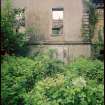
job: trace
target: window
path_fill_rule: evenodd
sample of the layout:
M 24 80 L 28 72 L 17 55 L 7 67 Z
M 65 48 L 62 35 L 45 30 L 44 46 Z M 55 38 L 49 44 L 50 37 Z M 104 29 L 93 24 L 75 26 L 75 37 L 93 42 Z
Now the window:
M 17 33 L 18 32 L 22 32 L 22 34 L 25 30 L 25 9 L 19 9 L 21 8 L 17 9 L 14 9 L 14 16 L 15 18 L 14 23 L 14 27 Z
M 55 35 L 62 35 L 63 33 L 63 19 L 64 15 L 63 17 L 64 13 L 63 15 L 64 9 L 62 8 L 53 8 L 52 11 L 52 34 Z
M 56 20 L 63 20 L 63 9 L 61 8 L 62 9 L 56 8 L 51 10 L 53 11 L 53 19 Z

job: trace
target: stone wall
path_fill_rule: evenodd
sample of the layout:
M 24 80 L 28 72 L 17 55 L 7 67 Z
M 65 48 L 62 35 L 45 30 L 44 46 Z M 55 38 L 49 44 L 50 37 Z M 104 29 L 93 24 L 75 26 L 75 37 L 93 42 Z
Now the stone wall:
M 81 45 L 77 44 L 73 44 L 75 45 L 32 45 L 28 47 L 30 48 L 29 55 L 33 55 L 38 51 L 44 52 L 50 50 L 50 49 L 54 50 L 54 57 L 59 59 L 65 62 L 66 63 L 70 62 L 71 61 L 80 56 L 89 57 L 91 56 L 91 48 L 90 44 L 79 44 Z
M 30 36 L 29 43 L 29 47 L 30 49 L 29 54 L 31 54 L 31 55 L 35 52 L 40 49 L 41 50 L 46 51 L 49 49 L 54 49 L 58 50 L 56 52 L 57 58 L 64 60 L 66 62 L 72 60 L 77 57 L 82 56 L 90 57 L 91 55 L 91 45 L 88 43 L 82 43 L 83 41 L 81 34 L 82 21 L 84 13 L 84 7 L 83 0 L 13 0 L 12 4 L 13 6 L 13 8 L 25 8 L 25 14 L 26 28 L 33 28 L 33 33 L 28 35 Z M 52 35 L 52 8 L 60 8 L 64 8 L 64 22 L 63 20 L 64 26 L 64 30 L 63 28 L 64 33 L 63 35 L 55 36 Z M 41 41 L 42 44 L 45 40 L 47 43 L 48 44 L 40 45 L 35 45 L 36 41 Z M 49 44 L 52 42 L 53 42 L 53 44 Z M 74 42 L 79 42 L 80 43 L 76 43 Z M 59 44 L 59 42 L 61 43 L 63 44 Z M 54 43 L 55 41 L 55 45 Z M 68 42 L 70 43 L 67 43 Z M 80 44 L 81 43 L 83 44 Z
M 14 8 L 25 8 L 26 14 L 26 27 L 32 26 L 36 27 L 40 29 L 40 33 L 39 36 L 43 37 L 43 40 L 60 41 L 82 41 L 81 32 L 80 28 L 81 29 L 83 13 L 83 0 L 42 0 L 13 0 L 13 4 Z M 64 8 L 64 34 L 60 36 L 55 36 L 57 37 L 52 36 L 52 8 L 58 8 L 60 7 Z M 39 38 L 39 40 L 42 40 L 42 39 Z M 35 41 L 34 39 L 33 43 Z

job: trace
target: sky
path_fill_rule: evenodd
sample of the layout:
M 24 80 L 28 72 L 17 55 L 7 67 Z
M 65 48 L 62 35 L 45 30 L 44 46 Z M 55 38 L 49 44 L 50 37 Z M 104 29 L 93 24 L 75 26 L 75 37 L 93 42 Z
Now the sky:
M 53 15 L 52 13 L 53 17 L 54 20 L 63 19 L 63 11 L 53 11 Z

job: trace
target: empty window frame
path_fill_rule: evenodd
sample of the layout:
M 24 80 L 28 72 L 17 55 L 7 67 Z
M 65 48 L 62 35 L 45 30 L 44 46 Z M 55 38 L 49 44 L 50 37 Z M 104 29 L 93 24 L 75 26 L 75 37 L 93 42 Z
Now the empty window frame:
M 14 27 L 17 33 L 18 32 L 24 32 L 25 30 L 25 9 L 23 9 L 17 8 L 19 9 L 14 9 L 14 16 L 15 18 L 14 23 Z
M 64 16 L 64 9 L 62 8 L 52 8 L 52 35 L 62 35 L 63 33 L 63 22 L 64 18 L 63 20 Z

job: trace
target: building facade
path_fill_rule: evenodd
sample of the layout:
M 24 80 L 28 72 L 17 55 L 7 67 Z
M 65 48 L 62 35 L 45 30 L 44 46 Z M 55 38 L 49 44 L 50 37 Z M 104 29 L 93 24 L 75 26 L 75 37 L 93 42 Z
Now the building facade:
M 13 0 L 12 2 L 13 8 L 19 9 L 24 9 L 25 22 L 25 26 L 22 26 L 20 30 L 21 31 L 26 29 L 30 29 L 31 30 L 28 36 L 29 40 L 29 45 L 30 51 L 29 49 L 29 54 L 33 55 L 36 51 L 40 50 L 45 51 L 49 49 L 54 49 L 56 53 L 56 57 L 61 59 L 66 62 L 70 61 L 77 57 L 81 56 L 90 57 L 91 55 L 91 46 L 90 42 L 86 41 L 83 41 L 82 33 L 81 30 L 83 22 L 84 17 L 89 16 L 87 15 L 86 14 L 86 9 L 83 7 L 85 7 L 84 0 Z

